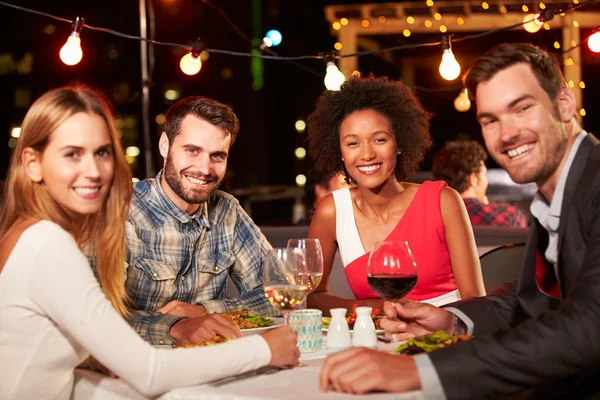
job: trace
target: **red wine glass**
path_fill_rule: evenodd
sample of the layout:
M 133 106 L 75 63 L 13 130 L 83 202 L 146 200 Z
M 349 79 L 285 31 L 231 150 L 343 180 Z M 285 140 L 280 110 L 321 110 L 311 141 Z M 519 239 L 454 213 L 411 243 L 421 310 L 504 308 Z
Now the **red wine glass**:
M 383 241 L 374 244 L 369 257 L 367 267 L 367 280 L 372 290 L 379 296 L 384 299 L 392 302 L 397 301 L 410 293 L 417 283 L 418 272 L 416 263 L 408 242 L 404 241 Z

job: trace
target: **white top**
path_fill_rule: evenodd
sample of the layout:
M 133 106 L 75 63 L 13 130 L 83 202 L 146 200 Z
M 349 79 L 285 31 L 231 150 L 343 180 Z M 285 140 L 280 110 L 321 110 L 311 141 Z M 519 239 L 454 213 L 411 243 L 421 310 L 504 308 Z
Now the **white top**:
M 0 274 L 0 399 L 70 399 L 73 383 L 73 370 L 91 353 L 103 364 L 145 396 L 155 396 L 175 388 L 200 384 L 223 377 L 244 372 L 267 365 L 272 357 L 269 346 L 261 336 L 257 335 L 210 347 L 184 349 L 154 348 L 142 339 L 115 310 L 105 296 L 94 276 L 85 257 L 70 234 L 52 222 L 41 221 L 28 228 L 20 237 Z
M 356 225 L 351 195 L 349 188 L 342 188 L 332 192 L 336 211 L 336 237 L 342 262 L 345 267 L 353 261 L 366 253 L 364 248 Z

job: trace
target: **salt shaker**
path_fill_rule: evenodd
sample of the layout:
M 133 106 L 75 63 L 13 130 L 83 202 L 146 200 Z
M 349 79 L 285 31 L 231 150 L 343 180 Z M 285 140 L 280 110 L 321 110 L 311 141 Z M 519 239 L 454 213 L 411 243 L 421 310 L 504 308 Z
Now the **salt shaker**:
M 377 346 L 377 340 L 375 328 L 371 315 L 372 309 L 371 307 L 357 307 L 356 310 L 357 317 L 354 326 L 352 338 L 352 345 L 355 347 L 365 347 L 375 349 Z
M 345 317 L 346 309 L 342 308 L 330 309 L 331 318 L 327 335 L 327 344 L 328 352 L 334 352 L 346 349 L 351 347 L 351 338 L 348 324 Z

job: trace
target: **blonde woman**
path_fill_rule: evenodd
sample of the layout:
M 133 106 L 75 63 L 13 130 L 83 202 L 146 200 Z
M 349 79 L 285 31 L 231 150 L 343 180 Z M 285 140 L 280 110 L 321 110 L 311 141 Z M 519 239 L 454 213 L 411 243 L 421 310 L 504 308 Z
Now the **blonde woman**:
M 261 336 L 254 336 L 211 347 L 177 350 L 153 348 L 138 336 L 122 317 L 127 313 L 124 274 L 125 219 L 132 190 L 131 177 L 109 107 L 100 94 L 84 87 L 54 89 L 38 99 L 27 113 L 11 164 L 0 222 L 0 371 L 3 381 L 0 390 L 1 399 L 70 399 L 73 383 L 73 369 L 91 354 L 112 371 L 142 393 L 153 396 L 177 387 L 194 385 L 268 365 L 282 366 L 297 364 L 296 335 L 287 327 L 272 330 Z M 85 245 L 96 248 L 100 288 L 81 250 Z

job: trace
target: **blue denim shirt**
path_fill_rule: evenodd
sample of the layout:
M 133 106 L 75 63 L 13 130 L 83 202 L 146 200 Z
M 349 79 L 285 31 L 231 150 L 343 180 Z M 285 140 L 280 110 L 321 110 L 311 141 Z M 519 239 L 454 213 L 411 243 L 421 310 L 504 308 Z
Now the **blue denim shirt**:
M 133 304 L 130 322 L 142 337 L 154 344 L 171 344 L 175 342 L 169 335 L 170 328 L 180 317 L 154 312 L 172 300 L 203 305 L 209 313 L 231 311 L 240 307 L 249 309 L 261 315 L 278 315 L 278 311 L 269 304 L 263 289 L 263 261 L 271 245 L 234 197 L 219 190 L 192 216 L 181 210 L 168 198 L 160 183 L 162 171 L 153 179 L 149 179 L 136 183 L 127 223 L 127 243 L 126 260 L 127 266 L 126 291 Z M 237 298 L 225 298 L 227 275 L 230 275 L 240 294 Z

